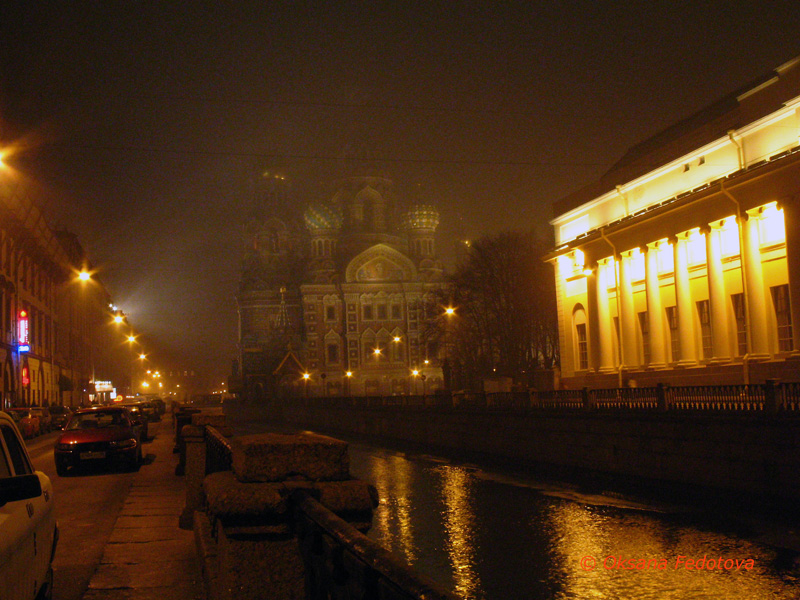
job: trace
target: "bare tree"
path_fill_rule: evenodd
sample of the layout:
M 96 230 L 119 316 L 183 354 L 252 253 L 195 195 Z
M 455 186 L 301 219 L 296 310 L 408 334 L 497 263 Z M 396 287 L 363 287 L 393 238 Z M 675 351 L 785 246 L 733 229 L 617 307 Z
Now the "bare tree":
M 535 369 L 551 369 L 558 361 L 556 299 L 552 267 L 541 260 L 550 246 L 533 233 L 505 232 L 497 235 L 484 237 L 473 243 L 452 276 L 440 299 L 441 308 L 429 324 L 432 337 L 438 336 L 445 367 L 452 372 L 452 386 L 478 390 L 487 376 L 510 376 L 517 384 L 530 385 Z M 446 306 L 456 309 L 448 314 Z

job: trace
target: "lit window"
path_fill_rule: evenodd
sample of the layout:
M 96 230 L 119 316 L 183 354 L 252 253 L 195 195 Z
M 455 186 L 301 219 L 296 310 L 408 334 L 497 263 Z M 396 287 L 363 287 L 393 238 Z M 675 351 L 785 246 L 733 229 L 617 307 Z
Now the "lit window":
M 576 344 L 575 348 L 576 356 L 576 365 L 578 370 L 588 370 L 588 343 L 586 323 L 586 315 L 584 309 L 578 305 L 573 314 L 573 319 L 575 326 Z
M 705 235 L 701 234 L 698 228 L 689 232 L 687 239 L 687 250 L 689 262 L 690 265 L 694 265 L 704 263 L 706 262 L 706 256 Z
M 670 347 L 672 355 L 672 361 L 676 362 L 680 360 L 680 354 L 679 331 L 677 307 L 675 306 L 671 306 L 665 308 L 670 337 Z
M 744 295 L 740 293 L 730 295 L 733 307 L 734 316 L 736 321 L 737 339 L 737 356 L 744 356 L 747 352 L 747 334 Z
M 638 313 L 639 324 L 642 338 L 643 360 L 643 364 L 648 365 L 651 359 L 650 344 L 649 322 L 647 310 Z
M 631 281 L 641 281 L 645 279 L 645 260 L 644 255 L 639 248 L 636 248 L 631 251 L 630 259 L 630 265 Z
M 709 300 L 703 300 L 696 303 L 701 329 L 703 356 L 704 359 L 710 359 L 713 355 L 711 322 L 710 317 L 710 305 Z
M 664 243 L 659 243 L 657 252 L 658 270 L 659 274 L 674 272 L 674 249 L 672 244 Z
M 778 350 L 781 352 L 793 351 L 793 337 L 791 311 L 788 283 L 780 286 L 771 287 L 771 292 L 776 319 L 778 343 Z
M 720 230 L 720 237 L 721 253 L 723 257 L 737 256 L 740 252 L 738 226 L 735 217 L 729 217 L 724 220 Z
M 772 245 L 785 242 L 785 228 L 784 213 L 783 209 L 778 209 L 776 203 L 771 203 L 764 208 L 759 219 L 759 229 L 760 241 L 762 245 Z

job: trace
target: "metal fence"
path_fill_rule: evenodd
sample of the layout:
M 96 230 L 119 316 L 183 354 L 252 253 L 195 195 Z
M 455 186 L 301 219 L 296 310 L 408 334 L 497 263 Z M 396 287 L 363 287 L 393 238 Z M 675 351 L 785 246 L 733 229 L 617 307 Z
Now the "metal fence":
M 503 392 L 495 393 L 471 392 L 438 393 L 427 396 L 414 396 L 312 397 L 291 400 L 309 406 L 378 409 L 390 408 L 412 410 L 435 407 L 455 410 L 506 411 L 525 412 L 547 410 L 642 411 L 660 411 L 718 413 L 781 413 L 800 416 L 800 382 L 780 382 L 769 380 L 762 384 L 706 386 L 667 386 L 596 389 Z
M 414 573 L 398 558 L 364 535 L 305 493 L 297 492 L 293 497 L 296 513 L 297 531 L 306 572 L 306 599 L 311 600 L 338 600 L 367 598 L 378 600 L 449 600 L 457 597 L 440 590 Z

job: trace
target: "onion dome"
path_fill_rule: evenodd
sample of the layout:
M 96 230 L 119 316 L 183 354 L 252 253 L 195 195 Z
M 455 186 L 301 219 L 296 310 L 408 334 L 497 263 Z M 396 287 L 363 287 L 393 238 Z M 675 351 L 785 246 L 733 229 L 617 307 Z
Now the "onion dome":
M 435 230 L 439 223 L 440 217 L 438 210 L 433 205 L 415 204 L 410 209 L 404 216 L 403 221 L 403 227 L 407 230 Z
M 343 217 L 341 211 L 331 205 L 322 203 L 314 203 L 307 208 L 304 214 L 304 219 L 306 227 L 311 233 L 321 230 L 337 230 L 341 228 L 343 221 Z

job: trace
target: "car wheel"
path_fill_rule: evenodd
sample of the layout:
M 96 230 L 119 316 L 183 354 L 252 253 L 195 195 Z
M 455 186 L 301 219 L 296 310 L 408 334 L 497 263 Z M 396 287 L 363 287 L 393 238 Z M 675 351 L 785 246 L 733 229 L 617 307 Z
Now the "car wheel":
M 56 459 L 55 461 L 56 471 L 59 476 L 63 477 L 67 475 L 67 466 L 63 460 Z

